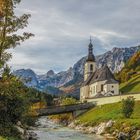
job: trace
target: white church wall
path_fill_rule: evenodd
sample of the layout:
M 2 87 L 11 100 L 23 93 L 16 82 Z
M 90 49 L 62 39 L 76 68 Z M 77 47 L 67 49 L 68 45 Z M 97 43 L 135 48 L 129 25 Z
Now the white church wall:
M 89 96 L 88 93 L 89 95 L 89 86 L 84 86 L 80 88 L 80 100 L 83 100 Z
M 89 93 L 89 97 L 93 97 L 97 94 L 96 90 L 97 88 L 97 84 L 95 83 L 89 86 L 90 90 Z
M 107 93 L 108 91 L 108 85 L 104 85 L 104 92 Z
M 101 81 L 97 82 L 97 93 L 100 92 L 101 92 L 101 86 L 105 84 L 106 81 Z
M 112 90 L 113 95 L 118 95 L 119 93 L 119 84 L 108 84 L 106 85 L 107 87 L 107 92 L 111 92 Z
M 95 72 L 96 70 L 96 63 L 94 62 L 87 62 L 85 63 L 84 74 L 84 80 L 86 80 L 89 76 L 91 73 L 92 72 Z M 93 65 L 93 70 L 91 71 L 90 66 Z
M 90 96 L 88 97 L 94 97 L 97 93 L 101 92 L 101 85 L 104 85 L 106 81 L 98 81 L 100 82 L 96 82 L 92 84 L 88 87 L 90 87 L 90 95 L 89 93 Z M 104 92 L 103 90 L 102 92 Z

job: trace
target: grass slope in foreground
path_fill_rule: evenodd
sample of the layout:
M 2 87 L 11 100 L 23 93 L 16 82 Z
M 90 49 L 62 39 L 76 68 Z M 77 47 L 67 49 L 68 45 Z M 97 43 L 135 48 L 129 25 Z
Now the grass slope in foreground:
M 115 120 L 116 122 L 116 126 L 114 127 L 118 127 L 122 125 L 122 123 L 124 123 L 128 126 L 131 126 L 140 127 L 140 101 L 137 101 L 135 104 L 135 108 L 133 114 L 130 119 L 127 119 L 122 116 L 121 109 L 121 103 L 105 104 L 107 105 L 98 106 L 85 113 L 79 117 L 77 119 L 78 124 L 85 124 L 85 126 L 93 126 L 97 125 L 102 122 L 105 122 L 109 120 Z
M 138 92 L 136 93 L 140 92 L 140 74 L 133 76 L 133 78 L 132 78 L 126 82 L 121 84 L 120 85 L 120 91 L 123 93 L 134 93 Z

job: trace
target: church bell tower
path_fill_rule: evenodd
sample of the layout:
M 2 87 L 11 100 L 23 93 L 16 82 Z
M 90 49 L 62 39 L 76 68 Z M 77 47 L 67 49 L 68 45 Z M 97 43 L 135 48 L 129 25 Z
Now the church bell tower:
M 84 69 L 84 81 L 86 81 L 89 76 L 96 71 L 96 67 L 95 56 L 93 54 L 93 47 L 91 38 L 90 37 L 90 42 L 88 46 L 88 57 L 87 57 Z

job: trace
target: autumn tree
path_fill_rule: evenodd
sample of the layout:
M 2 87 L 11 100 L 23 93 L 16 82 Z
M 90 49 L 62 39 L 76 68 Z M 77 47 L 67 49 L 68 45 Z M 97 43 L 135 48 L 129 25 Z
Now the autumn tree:
M 28 19 L 29 19 L 31 15 L 29 14 L 24 14 L 21 16 L 20 17 L 16 16 L 15 11 L 16 6 L 20 3 L 21 0 L 0 0 L 0 34 L 0 68 L 2 68 L 7 61 L 12 57 L 12 54 L 8 52 L 9 49 L 14 48 L 22 42 L 34 35 L 33 34 L 25 32 L 23 32 L 19 34 L 16 32 L 19 31 L 20 29 L 24 29 L 28 24 Z
M 2 14 L 2 6 L 3 0 L 0 0 L 0 17 Z
M 140 71 L 140 50 L 139 50 L 131 57 L 130 58 L 126 63 L 124 67 L 120 72 L 115 74 L 116 79 L 117 79 L 121 82 L 126 82 L 127 81 L 136 74 Z

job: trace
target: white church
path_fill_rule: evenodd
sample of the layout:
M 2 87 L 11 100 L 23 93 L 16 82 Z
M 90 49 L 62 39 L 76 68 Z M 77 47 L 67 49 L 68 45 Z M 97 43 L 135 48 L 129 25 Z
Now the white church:
M 85 64 L 84 71 L 84 81 L 80 89 L 80 100 L 82 101 L 87 100 L 93 98 L 97 98 L 101 97 L 108 96 L 118 95 L 119 93 L 119 85 L 118 81 L 114 78 L 114 76 L 110 70 L 107 65 L 106 65 L 99 69 L 97 69 L 95 58 L 95 56 L 93 54 L 93 46 L 91 41 L 90 39 L 90 43 L 88 47 L 88 56 Z

